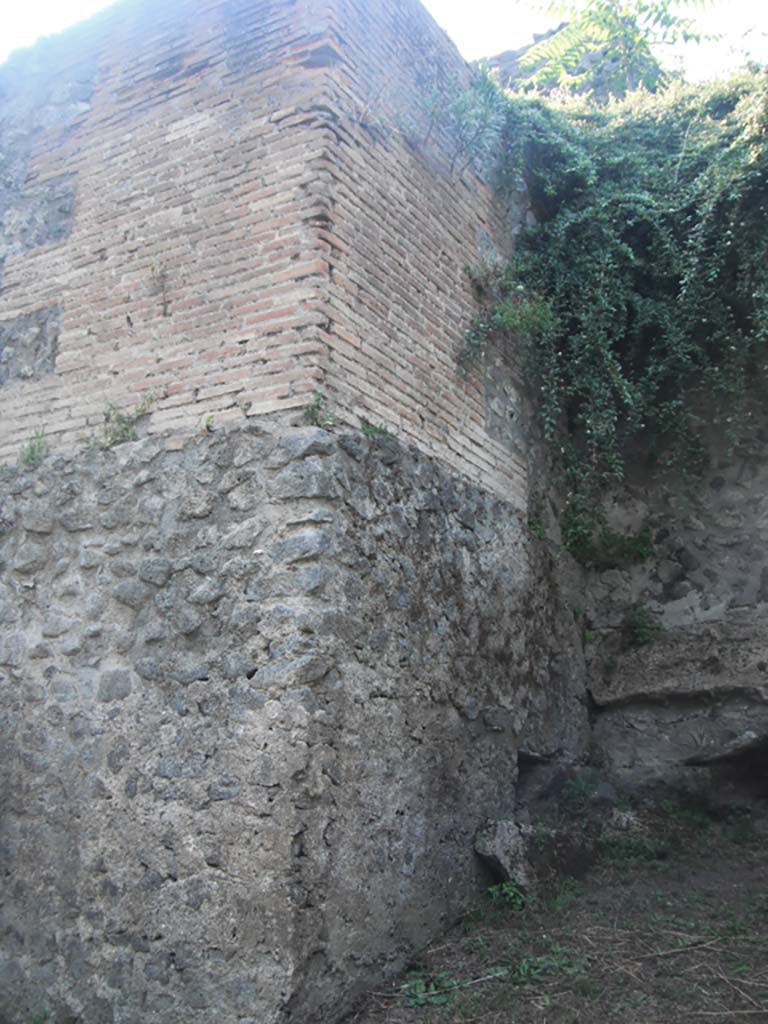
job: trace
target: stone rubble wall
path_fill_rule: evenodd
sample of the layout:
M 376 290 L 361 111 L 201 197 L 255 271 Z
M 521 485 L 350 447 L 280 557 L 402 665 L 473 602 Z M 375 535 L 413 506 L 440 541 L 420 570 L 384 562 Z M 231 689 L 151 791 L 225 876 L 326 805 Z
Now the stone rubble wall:
M 0 790 L 2 895 L 0 899 L 0 1021 L 21 1024 L 44 1012 L 52 1022 L 198 1024 L 332 1024 L 372 982 L 403 965 L 412 951 L 459 916 L 476 895 L 481 869 L 472 851 L 474 835 L 486 820 L 514 812 L 518 749 L 561 750 L 574 758 L 585 750 L 587 724 L 575 622 L 552 601 L 551 565 L 535 548 L 516 510 L 394 439 L 273 425 L 262 419 L 242 428 L 202 435 L 183 450 L 168 450 L 159 438 L 73 456 L 53 455 L 35 469 L 7 468 L 0 473 Z
M 0 1023 L 23 1024 L 43 1013 L 55 1024 L 236 1024 L 332 1024 L 370 984 L 403 966 L 415 949 L 468 908 L 485 876 L 472 848 L 478 828 L 514 811 L 518 750 L 584 752 L 587 734 L 583 663 L 575 623 L 552 581 L 554 564 L 532 544 L 522 517 L 528 481 L 516 381 L 495 367 L 460 376 L 455 358 L 477 306 L 464 265 L 499 256 L 521 213 L 497 206 L 478 168 L 455 164 L 456 144 L 437 115 L 471 79 L 456 49 L 414 0 L 124 0 L 81 25 L 16 55 L 0 68 L 0 706 Z M 103 434 L 105 414 L 142 408 L 141 442 Z M 304 425 L 314 403 L 316 421 L 338 425 L 339 434 Z

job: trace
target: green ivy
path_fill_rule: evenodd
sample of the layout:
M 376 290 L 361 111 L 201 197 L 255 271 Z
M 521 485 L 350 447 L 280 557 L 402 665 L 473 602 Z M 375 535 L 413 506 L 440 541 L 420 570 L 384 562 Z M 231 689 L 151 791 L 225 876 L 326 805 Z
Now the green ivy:
M 678 84 L 655 96 L 641 90 L 601 107 L 573 98 L 554 103 L 519 96 L 508 99 L 503 141 L 502 187 L 515 190 L 525 183 L 538 222 L 520 237 L 511 263 L 472 275 L 487 309 L 470 333 L 463 359 L 482 354 L 489 339 L 510 339 L 523 348 L 536 387 L 544 435 L 562 459 L 569 494 L 563 526 L 566 544 L 574 551 L 589 545 L 599 520 L 594 513 L 602 489 L 621 480 L 630 461 L 675 461 L 690 471 L 701 457 L 706 433 L 714 425 L 734 441 L 749 435 L 755 402 L 764 396 L 768 333 L 768 72 L 754 68 L 726 81 L 692 87 Z

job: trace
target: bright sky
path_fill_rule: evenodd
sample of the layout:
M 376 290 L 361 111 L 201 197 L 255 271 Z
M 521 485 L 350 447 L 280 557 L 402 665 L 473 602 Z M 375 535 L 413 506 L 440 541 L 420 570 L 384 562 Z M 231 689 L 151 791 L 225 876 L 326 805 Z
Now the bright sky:
M 435 18 L 454 40 L 466 58 L 472 60 L 522 46 L 532 41 L 533 34 L 558 25 L 563 18 L 543 16 L 541 9 L 544 4 L 522 0 L 422 0 Z M 696 11 L 705 4 L 689 3 L 689 12 L 697 14 L 697 23 L 703 33 L 722 36 L 718 42 L 685 45 L 678 54 L 660 54 L 661 59 L 670 65 L 682 60 L 687 68 L 688 76 L 696 78 L 717 74 L 727 67 L 742 64 L 745 50 L 755 59 L 768 64 L 768 5 L 765 0 L 713 0 L 710 10 Z
M 531 41 L 533 34 L 559 22 L 531 9 L 540 5 L 524 0 L 423 0 L 431 13 L 453 39 L 466 58 L 472 60 L 522 46 Z M 717 0 L 712 10 L 698 16 L 703 30 L 723 36 L 719 42 L 688 46 L 678 59 L 684 60 L 690 77 L 705 77 L 740 63 L 745 50 L 755 59 L 768 64 L 768 5 L 765 0 Z M 3 0 L 0 12 L 0 62 L 14 49 L 31 44 L 40 36 L 56 32 L 109 5 L 110 0 Z M 691 11 L 697 7 L 691 2 Z

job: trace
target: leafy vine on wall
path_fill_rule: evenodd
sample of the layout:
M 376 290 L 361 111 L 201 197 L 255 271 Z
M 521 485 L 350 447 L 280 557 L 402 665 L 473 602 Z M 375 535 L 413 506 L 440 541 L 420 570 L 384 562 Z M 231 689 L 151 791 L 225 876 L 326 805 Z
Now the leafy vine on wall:
M 544 435 L 562 459 L 568 495 L 561 525 L 566 546 L 578 556 L 599 526 L 595 510 L 600 491 L 623 478 L 629 460 L 676 460 L 690 469 L 702 455 L 704 432 L 715 422 L 734 440 L 750 432 L 755 402 L 763 400 L 768 355 L 768 72 L 754 67 L 724 81 L 695 86 L 674 82 L 657 94 L 640 89 L 599 104 L 583 96 L 553 98 L 506 95 L 504 125 L 499 137 L 498 187 L 515 190 L 524 182 L 537 220 L 517 241 L 514 257 L 508 264 L 470 268 L 486 310 L 469 330 L 462 358 L 465 364 L 481 355 L 489 341 L 512 340 L 523 347 L 535 383 Z

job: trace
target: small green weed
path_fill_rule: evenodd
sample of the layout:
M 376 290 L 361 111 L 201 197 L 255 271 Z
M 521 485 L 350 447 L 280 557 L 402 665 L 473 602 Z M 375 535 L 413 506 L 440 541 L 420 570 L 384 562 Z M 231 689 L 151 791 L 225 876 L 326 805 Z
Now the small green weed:
M 591 509 L 577 521 L 573 506 L 569 506 L 564 515 L 563 532 L 566 545 L 571 554 L 582 564 L 600 571 L 642 563 L 652 556 L 654 550 L 651 531 L 647 525 L 635 533 L 623 534 L 601 525 Z
M 109 401 L 105 407 L 103 428 L 101 437 L 92 439 L 92 443 L 102 450 L 108 450 L 122 444 L 138 440 L 137 426 L 140 420 L 148 415 L 152 404 L 152 397 L 147 397 L 137 406 L 131 410 L 123 410 L 113 403 Z
M 561 913 L 577 901 L 584 891 L 584 887 L 582 883 L 575 879 L 566 877 L 560 880 L 556 889 L 547 900 L 547 905 L 556 913 Z
M 418 1007 L 448 1005 L 455 999 L 456 991 L 460 985 L 460 981 L 447 972 L 439 972 L 433 975 L 419 975 L 412 978 L 400 987 L 400 998 L 404 1005 Z
M 467 951 L 481 959 L 485 959 L 489 954 L 488 941 L 484 935 L 466 937 L 462 940 L 463 944 Z
M 526 905 L 526 896 L 522 889 L 515 883 L 511 881 L 506 881 L 488 888 L 488 893 L 493 903 L 500 905 L 517 912 L 524 910 Z
M 491 324 L 488 318 L 484 316 L 478 316 L 473 321 L 471 325 L 464 333 L 462 346 L 457 357 L 458 368 L 462 376 L 467 376 L 474 365 L 483 361 L 492 332 Z
M 518 984 L 526 984 L 538 981 L 541 977 L 561 974 L 567 976 L 582 975 L 585 971 L 585 963 L 583 959 L 575 957 L 568 948 L 558 943 L 552 943 L 548 952 L 523 957 L 512 969 L 512 980 Z
M 336 414 L 329 408 L 327 398 L 322 391 L 316 390 L 314 393 L 313 402 L 304 409 L 304 416 L 307 422 L 317 427 L 328 428 L 333 427 L 336 423 L 337 419 Z
M 601 853 L 607 861 L 616 864 L 629 864 L 648 863 L 658 860 L 660 856 L 660 850 L 657 844 L 647 837 L 636 835 L 621 835 L 603 839 L 599 843 Z
M 19 457 L 19 460 L 22 465 L 32 468 L 40 464 L 49 452 L 49 446 L 45 438 L 42 427 L 34 432 L 32 437 L 22 450 Z
M 371 422 L 364 417 L 361 417 L 361 431 L 367 438 L 371 439 L 383 436 L 395 437 L 394 432 L 382 425 L 378 425 Z
M 579 811 L 585 808 L 597 789 L 597 777 L 589 771 L 566 781 L 562 787 L 561 796 L 563 804 L 571 811 Z
M 529 520 L 529 528 L 533 536 L 540 540 L 545 539 L 545 530 L 541 519 L 536 516 L 532 516 Z

